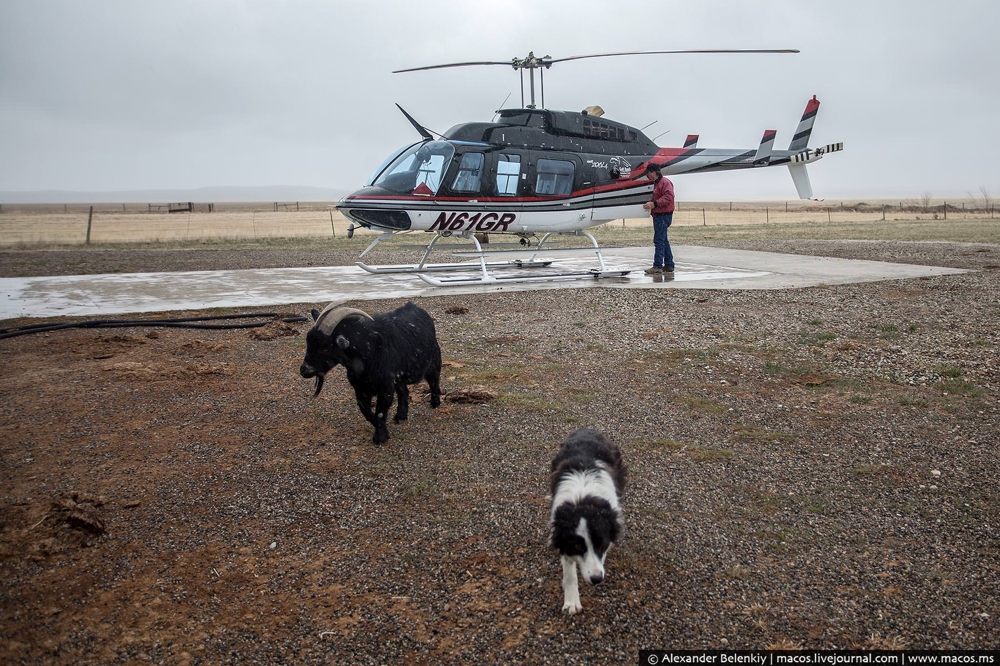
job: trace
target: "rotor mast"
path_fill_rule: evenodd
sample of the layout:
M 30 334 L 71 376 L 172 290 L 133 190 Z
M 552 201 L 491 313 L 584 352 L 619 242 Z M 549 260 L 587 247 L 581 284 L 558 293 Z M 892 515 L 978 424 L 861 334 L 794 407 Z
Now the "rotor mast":
M 532 51 L 524 58 L 513 58 L 511 62 L 512 68 L 520 71 L 521 77 L 521 99 L 522 107 L 536 109 L 535 98 L 535 78 L 534 73 L 535 69 L 539 69 L 540 86 L 542 107 L 544 108 L 544 69 L 550 68 L 552 63 L 551 56 L 536 57 Z M 530 103 L 525 107 L 524 103 L 523 70 L 529 70 Z

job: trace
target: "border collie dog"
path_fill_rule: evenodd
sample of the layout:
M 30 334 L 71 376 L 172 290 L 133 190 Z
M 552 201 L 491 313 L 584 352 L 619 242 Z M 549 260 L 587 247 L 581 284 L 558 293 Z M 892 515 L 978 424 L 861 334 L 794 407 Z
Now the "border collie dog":
M 627 471 L 619 448 L 595 430 L 579 429 L 569 435 L 552 461 L 551 484 L 551 521 L 550 546 L 560 551 L 563 576 L 564 605 L 561 609 L 571 615 L 582 611 L 578 586 L 577 565 L 582 576 L 588 583 L 596 585 L 605 578 L 604 562 L 609 548 L 618 538 L 623 525 L 619 503 L 625 484 Z

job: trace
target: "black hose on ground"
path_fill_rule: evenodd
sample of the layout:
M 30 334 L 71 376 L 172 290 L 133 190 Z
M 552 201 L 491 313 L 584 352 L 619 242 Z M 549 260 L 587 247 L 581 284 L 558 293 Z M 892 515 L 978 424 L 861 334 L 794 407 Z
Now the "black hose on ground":
M 244 313 L 240 314 L 164 319 L 126 320 L 93 320 L 55 324 L 38 324 L 8 329 L 0 329 L 0 340 L 30 334 L 55 331 L 73 328 L 111 328 L 134 327 L 164 327 L 220 330 L 225 329 L 244 329 L 262 327 L 275 320 L 285 323 L 293 323 L 310 321 L 309 317 L 304 316 L 279 318 L 278 313 Z M 241 319 L 268 317 L 269 321 L 242 323 L 210 324 L 200 322 Z

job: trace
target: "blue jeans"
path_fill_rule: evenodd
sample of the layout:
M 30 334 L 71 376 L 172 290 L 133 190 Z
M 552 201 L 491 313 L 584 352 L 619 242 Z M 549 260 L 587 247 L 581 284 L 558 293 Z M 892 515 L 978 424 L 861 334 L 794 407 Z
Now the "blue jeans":
M 654 267 L 671 269 L 674 269 L 674 260 L 668 238 L 668 229 L 672 222 L 672 213 L 653 215 L 654 245 L 654 256 L 653 263 Z

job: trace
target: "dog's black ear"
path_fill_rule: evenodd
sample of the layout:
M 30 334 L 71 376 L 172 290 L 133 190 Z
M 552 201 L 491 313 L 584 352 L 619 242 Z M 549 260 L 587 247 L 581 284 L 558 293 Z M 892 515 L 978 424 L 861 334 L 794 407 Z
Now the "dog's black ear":
M 549 543 L 550 547 L 558 549 L 562 552 L 566 552 L 568 548 L 567 538 L 575 533 L 575 530 L 579 522 L 579 518 L 568 506 L 564 505 L 558 508 L 555 513 L 550 524 L 550 534 Z
M 559 549 L 561 536 L 560 532 L 565 530 L 565 520 L 560 521 L 560 518 L 558 512 L 557 513 L 550 522 L 549 547 L 552 548 Z
M 619 462 L 618 466 L 616 467 L 617 473 L 613 475 L 613 478 L 619 498 L 624 496 L 628 475 L 628 469 L 624 462 Z M 619 452 L 619 461 L 621 460 L 621 456 Z
M 614 516 L 612 522 L 611 520 L 610 535 L 611 541 L 616 543 L 624 527 L 624 521 L 620 511 L 614 511 Z

